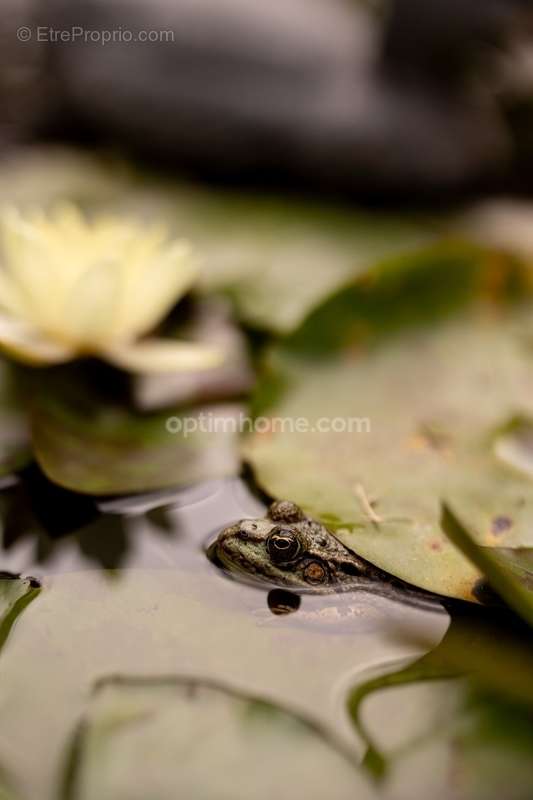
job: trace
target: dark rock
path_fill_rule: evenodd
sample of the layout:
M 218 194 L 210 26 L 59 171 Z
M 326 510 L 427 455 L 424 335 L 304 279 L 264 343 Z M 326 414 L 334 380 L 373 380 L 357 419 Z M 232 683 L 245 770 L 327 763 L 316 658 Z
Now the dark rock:
M 384 37 L 380 18 L 369 3 L 341 0 L 286 0 L 281 4 L 262 4 L 254 0 L 117 0 L 55 0 L 45 6 L 42 0 L 38 24 L 68 35 L 47 41 L 47 67 L 63 109 L 63 121 L 77 120 L 79 128 L 129 146 L 153 158 L 231 180 L 290 180 L 301 186 L 351 193 L 411 194 L 462 189 L 504 172 L 512 154 L 512 142 L 490 93 L 469 81 L 466 74 L 482 42 L 500 39 L 527 0 L 490 0 L 490 14 L 486 2 L 470 1 L 467 8 L 457 0 L 395 0 Z M 140 41 L 146 31 L 158 41 Z

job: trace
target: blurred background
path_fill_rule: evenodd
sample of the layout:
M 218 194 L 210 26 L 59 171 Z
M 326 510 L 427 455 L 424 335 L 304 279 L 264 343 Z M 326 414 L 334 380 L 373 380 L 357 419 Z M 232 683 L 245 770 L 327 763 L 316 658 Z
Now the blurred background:
M 311 0 L 293 0 L 264 4 L 246 0 L 46 0 L 4 0 L 1 27 L 0 84 L 0 130 L 3 149 L 41 139 L 112 145 L 153 162 L 211 180 L 297 188 L 298 192 L 327 193 L 375 201 L 439 201 L 467 193 L 501 190 L 528 191 L 533 162 L 533 48 L 533 4 L 527 0 Z

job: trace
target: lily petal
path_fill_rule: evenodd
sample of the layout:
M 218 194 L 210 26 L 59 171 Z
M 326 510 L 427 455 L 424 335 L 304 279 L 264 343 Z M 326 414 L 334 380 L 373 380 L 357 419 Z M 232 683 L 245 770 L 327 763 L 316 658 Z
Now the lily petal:
M 62 363 L 70 360 L 75 357 L 74 351 L 48 338 L 37 328 L 25 322 L 0 315 L 0 349 L 17 359 L 31 365 L 42 365 Z
M 225 358 L 223 352 L 210 346 L 167 339 L 152 338 L 137 342 L 113 346 L 105 349 L 99 355 L 119 367 L 128 371 L 139 373 L 156 373 L 203 370 L 219 366 Z
M 147 263 L 140 274 L 125 287 L 122 307 L 118 309 L 118 318 L 115 330 L 117 336 L 129 337 L 142 335 L 154 327 L 190 288 L 198 274 L 198 265 L 192 256 L 190 245 L 184 241 L 177 241 L 168 247 L 156 261 Z
M 76 342 L 82 346 L 89 343 L 89 349 L 98 342 L 108 340 L 112 334 L 113 325 L 118 299 L 120 295 L 120 275 L 117 269 L 113 269 L 113 263 L 104 262 L 92 265 L 82 273 L 65 298 L 65 304 L 61 312 L 62 328 L 69 340 Z
M 23 313 L 23 309 L 24 307 L 18 290 L 9 276 L 4 269 L 0 269 L 0 309 L 5 312 L 12 315 L 19 315 Z

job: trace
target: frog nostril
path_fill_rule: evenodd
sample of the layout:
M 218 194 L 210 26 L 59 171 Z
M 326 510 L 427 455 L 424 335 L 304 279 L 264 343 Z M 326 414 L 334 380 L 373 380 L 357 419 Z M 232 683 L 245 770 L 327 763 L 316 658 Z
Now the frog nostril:
M 220 537 L 217 543 L 217 545 L 218 549 L 226 553 L 232 552 L 231 551 L 231 546 L 228 537 Z

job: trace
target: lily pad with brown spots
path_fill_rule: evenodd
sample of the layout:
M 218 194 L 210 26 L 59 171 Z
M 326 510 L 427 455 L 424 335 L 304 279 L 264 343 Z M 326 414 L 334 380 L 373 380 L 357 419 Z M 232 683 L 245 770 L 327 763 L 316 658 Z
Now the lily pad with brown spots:
M 533 310 L 530 306 L 514 311 L 480 310 L 426 327 L 406 330 L 388 342 L 325 361 L 280 347 L 272 354 L 270 366 L 282 379 L 285 390 L 268 413 L 274 418 L 305 419 L 306 431 L 285 424 L 265 433 L 256 433 L 246 440 L 243 451 L 263 489 L 274 497 L 288 497 L 333 528 L 346 545 L 381 568 L 420 587 L 454 597 L 475 601 L 481 573 L 446 537 L 440 525 L 440 502 L 448 499 L 479 545 L 513 548 L 533 546 L 533 486 L 530 471 L 502 456 L 501 437 L 512 419 L 533 417 Z

